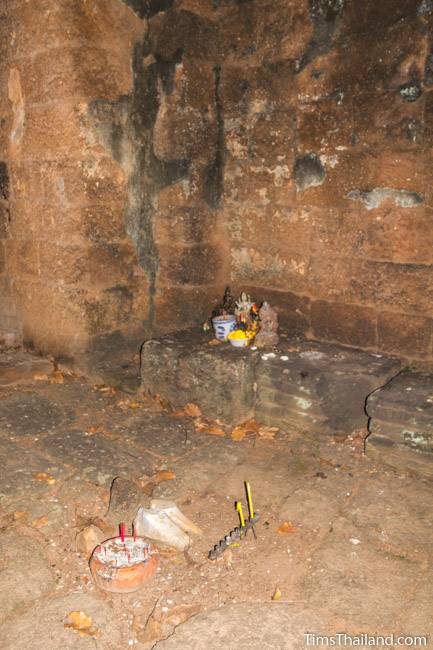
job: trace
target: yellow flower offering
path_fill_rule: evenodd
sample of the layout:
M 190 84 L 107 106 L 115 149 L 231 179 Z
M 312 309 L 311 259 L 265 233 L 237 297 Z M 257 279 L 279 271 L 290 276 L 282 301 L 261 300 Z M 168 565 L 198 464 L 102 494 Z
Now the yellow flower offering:
M 229 333 L 228 338 L 232 340 L 241 340 L 246 339 L 250 340 L 254 338 L 256 333 L 256 332 L 252 330 L 247 330 L 237 329 Z
M 240 340 L 249 338 L 246 331 L 238 329 L 229 333 L 228 338 L 232 340 Z

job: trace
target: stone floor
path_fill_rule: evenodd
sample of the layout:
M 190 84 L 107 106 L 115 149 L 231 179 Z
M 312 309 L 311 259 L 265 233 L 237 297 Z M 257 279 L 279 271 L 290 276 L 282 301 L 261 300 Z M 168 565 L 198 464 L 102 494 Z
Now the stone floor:
M 376 634 L 432 635 L 433 578 L 431 552 L 432 526 L 431 508 L 432 482 L 387 469 L 362 456 L 362 446 L 357 439 L 309 438 L 296 432 L 277 432 L 272 440 L 253 433 L 236 443 L 227 431 L 226 437 L 201 433 L 194 418 L 168 412 L 160 403 L 48 371 L 32 373 L 25 363 L 25 379 L 9 371 L 0 393 L 0 641 L 1 650 L 120 649 L 132 646 L 141 649 L 287 649 L 307 647 L 305 634 Z M 111 483 L 116 476 L 127 477 L 141 492 L 144 503 L 152 495 L 170 497 L 204 531 L 185 554 L 162 549 L 159 573 L 139 592 L 121 596 L 101 592 L 93 585 L 86 557 L 76 551 L 76 534 L 92 522 L 110 536 L 114 523 L 107 514 Z M 233 500 L 243 496 L 243 480 L 250 480 L 260 520 L 256 528 L 257 540 L 249 536 L 215 563 L 207 559 L 208 549 L 238 523 Z M 92 617 L 92 628 L 81 632 L 64 626 L 70 612 L 78 610 Z

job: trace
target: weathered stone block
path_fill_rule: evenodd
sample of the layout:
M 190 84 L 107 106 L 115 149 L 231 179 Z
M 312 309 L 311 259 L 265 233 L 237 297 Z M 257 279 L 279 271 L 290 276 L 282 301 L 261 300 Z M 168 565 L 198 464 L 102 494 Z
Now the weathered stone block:
M 395 360 L 324 344 L 314 344 L 302 343 L 297 346 L 298 351 L 285 351 L 282 343 L 274 352 L 262 354 L 256 370 L 257 394 L 256 419 L 270 425 L 286 429 L 305 431 L 325 434 L 342 433 L 347 435 L 358 429 L 366 429 L 367 420 L 364 409 L 366 397 L 375 389 L 381 386 L 399 370 L 399 363 Z
M 37 240 L 25 238 L 27 239 L 8 239 L 4 241 L 8 263 L 8 271 L 12 277 L 24 275 L 28 275 L 36 277 L 39 273 L 39 243 Z
M 431 353 L 433 323 L 433 319 L 411 314 L 402 314 L 390 312 L 378 313 L 378 346 L 381 350 L 410 358 L 426 359 Z
M 350 271 L 351 275 L 350 288 L 350 296 L 353 302 L 364 304 L 374 305 L 406 313 L 422 314 L 427 316 L 432 314 L 433 296 L 433 279 L 432 266 L 424 264 L 410 263 L 401 264 L 397 263 L 365 260 L 358 258 L 354 258 L 351 263 Z
M 338 96 L 334 98 L 306 104 L 300 106 L 297 112 L 297 133 L 299 140 L 299 150 L 306 154 L 313 151 L 338 155 L 338 150 L 349 149 L 352 145 L 353 129 L 352 104 L 348 99 L 340 102 Z
M 153 230 L 155 241 L 159 244 L 166 244 L 175 241 L 179 244 L 192 244 L 205 243 L 209 236 L 210 230 L 214 223 L 215 219 L 214 214 L 204 207 L 189 208 L 177 208 L 176 211 L 168 210 L 159 210 L 155 216 L 153 226 Z
M 271 248 L 278 247 L 279 251 L 289 260 L 292 254 L 299 255 L 301 250 L 306 262 L 307 262 L 311 247 L 315 242 L 317 235 L 315 224 L 315 217 L 316 209 L 292 208 L 270 204 L 263 208 L 250 208 L 243 206 L 235 207 L 225 212 L 233 246 L 246 246 L 256 248 L 264 247 Z
M 366 404 L 366 410 L 371 419 L 369 427 L 371 434 L 367 440 L 367 454 L 380 458 L 384 462 L 401 470 L 411 470 L 432 477 L 433 471 L 433 376 L 423 373 L 401 373 L 384 387 L 370 395 Z
M 271 246 L 262 245 L 256 248 L 251 246 L 233 247 L 231 252 L 232 266 L 232 277 L 235 282 L 255 283 L 258 287 L 271 282 L 275 289 L 283 290 L 289 286 L 295 292 L 302 294 L 308 293 L 309 287 L 307 275 L 307 262 L 303 252 L 292 252 L 288 255 L 281 251 L 277 243 Z
M 170 246 L 160 245 L 159 250 L 160 261 L 159 276 L 161 282 L 167 282 L 182 285 L 187 284 L 191 285 L 208 284 L 212 284 L 219 267 L 222 263 L 220 251 L 216 247 L 206 244 L 202 245 L 180 246 L 171 244 Z
M 113 160 L 107 156 L 102 158 L 74 159 L 59 161 L 43 161 L 39 163 L 31 161 L 11 163 L 11 174 L 14 197 L 14 201 L 20 201 L 31 196 L 35 205 L 50 205 L 66 212 L 73 208 L 80 208 L 98 206 L 104 206 L 111 203 L 118 204 L 120 197 L 124 196 L 124 177 L 120 166 Z
M 328 275 L 328 267 L 320 274 L 320 267 L 326 257 L 333 264 L 338 266 L 342 258 L 346 266 L 344 276 L 347 275 L 349 260 L 355 255 L 364 255 L 362 247 L 366 239 L 366 230 L 375 226 L 376 222 L 370 222 L 364 217 L 362 208 L 356 208 L 352 207 L 346 210 L 318 207 L 308 211 L 304 210 L 306 220 L 311 223 L 311 228 L 314 234 L 311 241 L 311 248 L 314 255 L 318 260 L 318 266 L 313 280 L 315 287 L 318 279 L 325 282 Z M 333 287 L 338 291 L 340 284 L 334 282 Z
M 398 263 L 433 264 L 433 239 L 432 216 L 423 203 L 410 209 L 399 207 L 381 207 L 376 210 L 374 219 L 361 220 L 357 219 L 360 237 L 358 247 L 360 255 L 364 255 L 371 259 L 379 261 L 386 260 Z M 351 214 L 352 219 L 356 219 L 354 214 Z
M 268 168 L 261 158 L 253 160 L 228 160 L 224 168 L 224 186 L 227 203 L 242 204 L 249 207 L 258 206 L 264 207 L 273 204 L 288 207 L 296 206 L 296 197 L 295 186 L 292 176 L 292 170 L 284 163 L 274 168 Z
M 200 60 L 215 60 L 218 43 L 217 30 L 216 25 L 205 17 L 191 12 L 180 10 L 181 11 L 162 12 L 152 17 L 149 23 L 149 34 L 152 45 L 152 51 L 166 61 L 174 58 L 179 51 L 183 51 L 186 56 L 191 56 Z
M 10 217 L 10 211 L 9 204 L 5 201 L 0 201 L 0 239 L 4 238 L 8 235 L 9 231 Z
M 16 34 L 10 48 L 10 56 L 17 59 L 29 58 L 36 44 L 50 43 L 50 51 L 67 46 L 94 43 L 107 48 L 115 57 L 122 56 L 127 57 L 136 41 L 142 36 L 144 29 L 143 23 L 124 3 L 95 1 L 90 10 L 86 2 L 79 0 L 72 6 L 68 0 L 41 0 L 38 5 L 38 12 L 34 13 L 33 6 L 11 1 L 9 13 Z
M 129 92 L 132 84 L 130 53 L 126 43 L 114 53 L 113 48 L 113 39 L 111 38 L 108 49 L 104 49 L 104 42 L 99 41 L 96 45 L 84 44 L 79 47 L 71 47 L 69 43 L 64 47 L 59 47 L 54 56 L 51 49 L 40 51 L 33 57 L 19 65 L 24 95 L 27 104 L 51 102 L 56 100 L 74 97 L 76 101 L 81 100 L 88 102 L 90 98 L 116 99 L 120 96 Z M 108 33 L 105 43 L 108 47 Z M 118 23 L 116 29 L 121 28 Z M 41 78 L 44 82 L 40 83 Z
M 311 322 L 314 335 L 318 338 L 340 342 L 361 347 L 376 347 L 376 313 L 373 309 L 356 305 L 328 302 L 319 300 L 312 302 L 311 309 Z
M 416 193 L 423 197 L 426 187 L 426 178 L 423 158 L 419 156 L 417 152 L 401 152 L 393 150 L 386 150 L 377 154 L 375 173 L 373 179 L 373 186 L 408 190 Z
M 223 282 L 219 283 L 217 277 L 214 284 L 208 285 L 201 285 L 197 287 L 185 285 L 169 285 L 158 282 L 153 305 L 154 327 L 157 332 L 165 333 L 173 330 L 173 322 L 180 323 L 182 328 L 199 327 L 209 315 L 210 305 L 218 304 L 224 291 L 225 286 Z
M 155 340 L 146 341 L 142 348 L 141 361 L 142 388 L 151 394 L 159 394 L 170 401 L 174 407 L 179 408 L 190 402 L 198 404 L 205 416 L 230 424 L 235 424 L 251 418 L 254 413 L 254 366 L 257 358 L 248 350 L 240 350 L 228 345 L 209 346 L 210 337 L 190 331 L 184 331 Z
M 86 148 L 87 144 L 80 126 L 80 118 L 78 106 L 73 101 L 58 101 L 26 108 L 25 117 L 25 127 L 22 140 L 22 146 L 25 150 L 26 156 L 40 160 L 52 160 L 61 156 L 73 158 L 81 157 Z

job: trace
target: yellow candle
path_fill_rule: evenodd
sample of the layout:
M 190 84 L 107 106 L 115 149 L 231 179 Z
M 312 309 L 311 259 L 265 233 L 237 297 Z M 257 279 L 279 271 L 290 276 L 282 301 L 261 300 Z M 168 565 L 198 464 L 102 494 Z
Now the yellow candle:
M 236 509 L 239 515 L 241 526 L 244 527 L 245 525 L 245 521 L 243 513 L 242 506 L 241 502 L 236 502 Z
M 249 482 L 245 482 L 245 486 L 246 490 L 248 505 L 249 513 L 249 517 L 250 519 L 254 518 L 254 513 L 252 500 L 251 493 L 251 488 Z

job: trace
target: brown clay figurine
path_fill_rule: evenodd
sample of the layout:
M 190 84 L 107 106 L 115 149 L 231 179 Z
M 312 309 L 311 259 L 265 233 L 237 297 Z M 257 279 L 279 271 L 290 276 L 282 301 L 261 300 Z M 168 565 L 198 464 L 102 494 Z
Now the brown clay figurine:
M 258 347 L 270 347 L 275 346 L 279 343 L 278 330 L 278 316 L 275 310 L 265 301 L 259 310 L 260 324 L 260 330 L 255 339 L 255 345 Z

